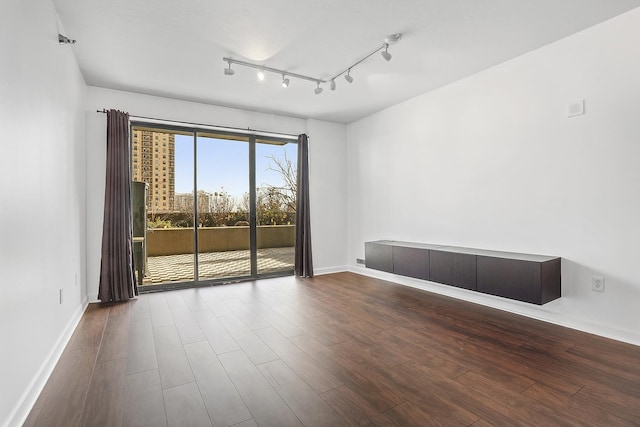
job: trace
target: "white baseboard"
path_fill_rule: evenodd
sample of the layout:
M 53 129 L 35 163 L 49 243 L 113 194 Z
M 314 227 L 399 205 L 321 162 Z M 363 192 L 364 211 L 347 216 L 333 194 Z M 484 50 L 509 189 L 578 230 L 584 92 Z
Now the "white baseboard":
M 336 273 L 342 272 L 349 271 L 349 267 L 347 266 L 334 266 L 336 267 L 331 267 L 316 269 L 314 269 L 314 275 L 320 275 Z
M 553 311 L 542 306 L 516 301 L 432 282 L 410 278 L 380 271 L 368 269 L 363 266 L 348 266 L 347 271 L 392 282 L 398 284 L 415 288 L 490 307 L 542 321 L 631 344 L 640 346 L 640 331 L 631 331 L 585 321 L 565 315 L 558 311 Z
M 9 417 L 4 427 L 17 426 L 23 425 L 27 418 L 32 408 L 47 382 L 64 350 L 84 313 L 88 305 L 88 301 L 86 297 L 78 307 L 65 327 L 55 344 L 34 376 L 28 387 L 19 399 L 18 403 Z

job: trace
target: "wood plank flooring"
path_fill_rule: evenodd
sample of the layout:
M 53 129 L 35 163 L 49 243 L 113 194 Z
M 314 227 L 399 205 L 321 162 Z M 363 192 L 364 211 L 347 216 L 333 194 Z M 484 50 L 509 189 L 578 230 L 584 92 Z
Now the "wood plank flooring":
M 25 426 L 357 426 L 366 425 L 399 426 L 640 426 L 640 348 L 631 345 L 348 272 L 308 279 L 282 278 L 205 288 L 141 295 L 138 299 L 116 305 L 90 305 L 28 418 Z

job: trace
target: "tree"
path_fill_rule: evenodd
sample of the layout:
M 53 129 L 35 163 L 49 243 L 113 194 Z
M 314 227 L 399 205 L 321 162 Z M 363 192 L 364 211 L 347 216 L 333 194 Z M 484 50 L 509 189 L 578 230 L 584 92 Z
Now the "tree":
M 291 160 L 287 156 L 285 151 L 282 159 L 272 156 L 274 155 L 267 156 L 272 162 L 268 168 L 270 170 L 279 174 L 282 180 L 282 186 L 276 186 L 269 184 L 264 185 L 267 189 L 270 197 L 278 197 L 283 205 L 284 209 L 289 212 L 295 212 L 296 208 L 297 182 L 297 171 L 296 167 Z
M 257 225 L 284 225 L 293 223 L 295 220 L 297 181 L 297 173 L 296 168 L 292 161 L 287 157 L 285 153 L 283 158 L 279 158 L 272 155 L 266 157 L 272 160 L 267 170 L 275 172 L 281 177 L 281 185 L 263 184 L 256 189 L 256 205 Z M 248 218 L 250 202 L 249 197 L 249 193 L 244 193 L 238 204 L 239 212 L 246 213 Z
M 236 210 L 236 201 L 221 187 L 220 191 L 212 194 L 210 198 L 210 210 L 213 221 L 213 226 L 222 226 L 229 225 L 228 223 L 233 221 L 235 217 L 234 213 Z
M 257 212 L 257 225 L 281 225 L 290 223 L 292 221 L 292 217 L 291 213 L 296 211 L 291 211 L 283 197 L 282 192 L 272 187 L 266 186 L 257 189 L 257 196 L 256 204 Z
M 193 193 L 179 193 L 174 196 L 176 211 L 173 215 L 174 219 L 173 224 L 177 227 L 184 228 L 189 227 L 193 227 L 194 223 L 193 198 Z
M 172 228 L 173 226 L 172 222 L 170 218 L 161 218 L 153 217 L 155 218 L 149 221 L 148 220 L 147 227 L 149 229 Z M 164 215 L 167 216 L 169 215 Z

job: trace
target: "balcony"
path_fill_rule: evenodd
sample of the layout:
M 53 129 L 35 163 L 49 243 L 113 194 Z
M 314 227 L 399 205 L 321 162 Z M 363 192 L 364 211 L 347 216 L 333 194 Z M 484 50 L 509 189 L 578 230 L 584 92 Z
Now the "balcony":
M 194 228 L 161 228 L 148 230 L 146 242 L 147 258 L 143 286 L 190 281 L 194 281 Z M 198 229 L 199 252 L 198 257 L 199 270 L 198 275 L 200 279 L 220 279 L 250 275 L 249 226 L 231 226 L 229 227 L 202 227 Z M 268 274 L 293 271 L 294 255 L 295 225 L 257 226 L 257 265 L 259 274 Z

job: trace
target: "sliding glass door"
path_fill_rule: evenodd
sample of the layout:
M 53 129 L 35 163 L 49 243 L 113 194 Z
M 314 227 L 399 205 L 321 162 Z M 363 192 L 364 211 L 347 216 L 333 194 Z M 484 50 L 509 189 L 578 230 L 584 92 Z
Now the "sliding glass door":
M 144 192 L 145 196 L 133 196 L 145 201 L 143 208 L 134 209 L 136 261 L 138 281 L 145 289 L 209 284 L 293 273 L 295 225 L 295 194 L 297 147 L 294 141 L 282 139 L 178 127 L 161 127 L 145 124 L 133 124 L 132 129 L 132 166 L 134 187 Z
M 215 134 L 197 133 L 197 170 L 196 175 L 198 215 L 197 251 L 198 280 L 203 280 L 247 277 L 251 276 L 250 230 L 248 196 L 250 192 L 249 178 L 249 138 L 227 139 Z
M 189 282 L 194 280 L 194 208 L 192 195 L 194 163 L 193 133 L 134 126 L 131 133 L 132 180 L 134 215 L 134 259 L 138 284 L 144 286 L 153 286 L 169 283 Z
M 295 231 L 296 190 L 297 176 L 297 144 L 259 139 L 256 142 L 256 200 L 257 244 L 257 272 L 261 275 L 293 272 Z

